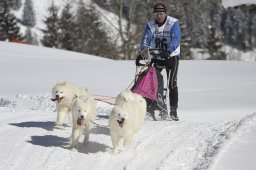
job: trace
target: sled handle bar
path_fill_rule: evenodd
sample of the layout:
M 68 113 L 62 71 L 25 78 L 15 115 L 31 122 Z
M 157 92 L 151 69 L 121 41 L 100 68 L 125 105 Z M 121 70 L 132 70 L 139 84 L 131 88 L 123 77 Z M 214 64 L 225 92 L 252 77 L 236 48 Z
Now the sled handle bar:
M 142 60 L 142 56 L 139 54 L 136 59 L 135 62 L 136 66 L 146 66 L 146 64 L 143 64 L 139 62 Z
M 166 52 L 164 51 L 159 49 L 151 48 L 150 49 L 146 49 L 140 52 L 140 53 L 137 57 L 135 62 L 136 66 L 144 66 L 148 65 L 146 63 L 144 64 L 140 63 L 141 60 L 149 60 L 151 65 L 152 64 L 155 62 L 151 60 L 153 56 L 158 55 L 159 55 L 164 58 L 167 59 L 165 58 L 167 57 L 163 56 L 163 52 Z

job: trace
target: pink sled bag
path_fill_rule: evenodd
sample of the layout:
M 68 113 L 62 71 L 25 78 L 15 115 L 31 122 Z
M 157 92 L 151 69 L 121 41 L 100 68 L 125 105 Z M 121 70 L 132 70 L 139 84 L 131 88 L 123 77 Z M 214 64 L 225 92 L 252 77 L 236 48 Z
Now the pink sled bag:
M 131 89 L 132 92 L 139 94 L 143 97 L 154 101 L 158 101 L 157 96 L 158 83 L 157 78 L 155 67 L 149 67 L 148 69 L 140 74 L 137 80 Z

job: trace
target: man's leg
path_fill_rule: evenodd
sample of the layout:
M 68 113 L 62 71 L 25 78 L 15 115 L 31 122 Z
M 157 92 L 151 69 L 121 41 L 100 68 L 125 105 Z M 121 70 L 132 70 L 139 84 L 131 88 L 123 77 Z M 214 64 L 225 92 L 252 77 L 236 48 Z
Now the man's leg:
M 169 94 L 170 110 L 170 117 L 174 120 L 178 121 L 179 119 L 177 115 L 178 101 L 178 92 L 177 81 L 177 77 L 179 62 L 179 58 L 175 56 L 169 59 L 169 65 L 168 63 L 169 69 L 167 69 L 168 81 Z

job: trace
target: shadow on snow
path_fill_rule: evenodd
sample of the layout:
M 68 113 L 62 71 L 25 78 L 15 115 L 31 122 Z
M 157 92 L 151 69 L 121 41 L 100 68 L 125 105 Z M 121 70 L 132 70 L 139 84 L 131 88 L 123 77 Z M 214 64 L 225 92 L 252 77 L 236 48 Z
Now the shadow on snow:
M 46 147 L 59 147 L 65 149 L 69 149 L 70 139 L 65 137 L 61 137 L 54 135 L 46 135 L 42 136 L 31 136 L 31 140 L 26 142 L 36 145 Z M 34 121 L 27 121 L 29 122 L 11 123 L 10 124 L 10 125 L 23 128 L 40 128 L 44 129 L 48 131 L 53 131 L 56 129 L 63 129 L 63 127 L 68 127 L 72 128 L 71 126 L 65 125 L 61 127 L 57 127 L 55 126 L 55 122 L 49 121 L 44 122 Z M 79 147 L 78 152 L 88 154 L 90 153 L 105 152 L 107 148 L 110 148 L 107 145 L 99 143 L 92 141 L 88 141 L 87 145 L 80 142 L 79 143 Z M 99 134 L 110 135 L 108 126 L 94 125 L 90 133 L 93 134 Z M 79 139 L 83 139 L 83 135 L 81 135 Z
M 69 147 L 68 147 L 70 142 L 68 138 L 65 138 L 52 135 L 47 135 L 43 136 L 31 136 L 31 141 L 26 141 L 34 145 L 37 145 L 45 147 L 59 147 L 65 149 L 69 149 Z M 107 145 L 98 143 L 93 141 L 90 141 L 86 144 L 82 144 L 84 143 L 79 142 L 79 147 L 78 152 L 88 154 L 90 153 L 105 152 L 108 147 Z
M 55 126 L 55 122 L 49 121 L 44 122 L 34 121 L 28 121 L 28 122 L 12 123 L 9 124 L 11 125 L 24 128 L 40 128 L 44 129 L 48 131 L 53 131 L 55 129 L 61 129 L 61 127 L 57 127 Z M 63 127 L 67 127 L 69 126 L 65 124 L 64 126 L 63 124 Z

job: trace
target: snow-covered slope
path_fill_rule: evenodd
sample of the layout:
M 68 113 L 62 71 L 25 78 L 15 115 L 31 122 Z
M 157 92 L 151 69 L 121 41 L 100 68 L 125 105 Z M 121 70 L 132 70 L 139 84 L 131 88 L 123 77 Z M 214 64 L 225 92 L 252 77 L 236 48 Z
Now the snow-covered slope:
M 218 170 L 233 169 L 231 170 L 246 169 L 252 170 L 256 168 L 254 157 L 255 153 L 256 111 L 255 99 L 256 89 L 256 62 L 204 61 L 181 61 L 178 81 L 180 94 L 179 105 L 180 122 L 166 121 L 154 122 L 148 116 L 140 130 L 134 138 L 131 148 L 114 157 L 109 152 L 112 146 L 108 126 L 108 115 L 113 105 L 103 102 L 97 102 L 97 118 L 91 132 L 89 145 L 83 146 L 81 142 L 79 152 L 73 152 L 68 149 L 71 128 L 68 124 L 63 127 L 54 127 L 56 116 L 55 105 L 50 99 L 51 88 L 57 82 L 66 80 L 83 87 L 87 87 L 95 98 L 113 97 L 126 88 L 132 83 L 135 71 L 134 61 L 115 61 L 87 55 L 64 51 L 18 44 L 0 42 L 0 49 L 1 53 L 0 60 L 0 111 L 0 169 L 26 169 L 30 170 L 39 169 L 95 169 L 99 170 L 126 169 L 172 169 L 177 170 L 206 169 L 210 168 Z

